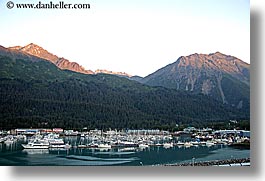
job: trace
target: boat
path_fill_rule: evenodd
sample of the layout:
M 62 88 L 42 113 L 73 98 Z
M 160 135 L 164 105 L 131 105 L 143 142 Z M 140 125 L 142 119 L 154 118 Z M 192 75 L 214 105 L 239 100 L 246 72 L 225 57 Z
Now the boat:
M 194 146 L 199 146 L 200 144 L 200 142 L 198 141 L 191 141 L 190 143 Z
M 98 145 L 98 148 L 102 148 L 111 149 L 111 145 L 102 143 Z
M 8 139 L 3 142 L 8 145 L 9 145 L 14 143 L 15 142 L 11 139 Z
M 183 146 L 184 144 L 184 142 L 178 141 L 177 144 L 179 146 Z
M 49 149 L 50 145 L 49 142 L 41 140 L 35 140 L 31 142 L 30 142 L 27 144 L 22 144 L 22 147 L 25 149 Z
M 165 143 L 164 142 L 163 147 L 167 149 L 173 147 L 173 143 Z
M 62 143 L 64 144 L 50 144 L 50 146 L 49 147 L 53 149 L 53 148 L 64 149 L 70 149 L 71 147 L 71 145 L 70 144 L 66 144 Z
M 94 142 L 90 143 L 86 145 L 88 149 L 89 148 L 98 148 L 98 144 L 96 143 L 92 143 Z
M 190 147 L 194 145 L 190 142 L 185 142 L 184 145 L 186 147 Z
M 206 146 L 210 147 L 211 146 L 215 145 L 215 143 L 211 141 L 207 141 L 206 144 Z
M 136 147 L 139 145 L 135 143 L 130 141 L 119 141 L 111 145 L 114 147 Z
M 139 144 L 139 148 L 142 149 L 148 148 L 150 146 L 146 144 L 141 143 L 143 144 Z
M 65 143 L 65 149 L 69 149 L 73 146 L 72 145 L 71 146 L 68 142 L 66 145 Z

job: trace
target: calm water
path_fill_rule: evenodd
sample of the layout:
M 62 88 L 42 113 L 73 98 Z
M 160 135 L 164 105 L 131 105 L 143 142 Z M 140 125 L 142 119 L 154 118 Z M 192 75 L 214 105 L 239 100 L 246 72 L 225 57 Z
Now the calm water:
M 195 157 L 196 161 L 217 160 L 236 158 L 246 158 L 250 157 L 250 150 L 246 149 L 235 149 L 227 146 L 217 145 L 209 147 L 206 146 L 192 147 L 187 148 L 183 147 L 175 147 L 167 149 L 160 147 L 151 147 L 143 150 L 137 149 L 113 149 L 107 150 L 101 149 L 83 149 L 73 148 L 67 151 L 65 150 L 23 150 L 21 144 L 23 142 L 18 142 L 11 145 L 0 144 L 0 165 L 56 165 L 60 166 L 65 165 L 86 165 L 90 166 L 99 165 L 133 166 L 148 165 L 156 165 L 172 163 L 192 162 L 192 157 Z M 67 138 L 70 143 L 74 145 L 80 139 Z

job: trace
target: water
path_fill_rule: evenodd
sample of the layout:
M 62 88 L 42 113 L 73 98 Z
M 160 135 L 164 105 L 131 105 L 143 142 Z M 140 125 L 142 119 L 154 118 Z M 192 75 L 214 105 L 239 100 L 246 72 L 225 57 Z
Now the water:
M 119 149 L 84 149 L 72 148 L 69 150 L 23 150 L 21 144 L 23 142 L 18 142 L 8 145 L 0 142 L 0 165 L 16 165 L 20 166 L 24 165 L 33 166 L 59 166 L 68 165 L 107 166 L 113 165 L 116 166 L 129 166 L 152 165 L 157 165 L 188 162 L 191 163 L 194 156 L 195 161 L 200 161 L 219 160 L 235 158 L 246 158 L 250 157 L 250 149 L 237 149 L 223 145 L 216 145 L 209 147 L 205 146 L 191 147 L 188 148 L 175 146 L 167 149 L 161 146 L 150 147 L 142 150 L 138 148 L 136 149 L 131 148 Z M 67 138 L 69 143 L 76 144 L 76 142 L 80 142 L 80 140 L 75 138 Z

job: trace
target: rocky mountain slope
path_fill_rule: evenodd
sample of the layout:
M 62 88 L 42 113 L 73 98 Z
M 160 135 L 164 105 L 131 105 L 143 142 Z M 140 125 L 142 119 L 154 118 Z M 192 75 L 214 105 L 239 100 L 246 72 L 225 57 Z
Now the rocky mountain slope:
M 217 52 L 208 55 L 206 54 L 194 54 L 187 56 L 181 56 L 177 61 L 162 68 L 142 79 L 139 81 L 142 83 L 153 86 L 161 86 L 186 91 L 197 94 L 201 93 L 205 95 L 211 96 L 225 104 L 229 104 L 240 109 L 243 107 L 249 109 L 250 89 L 250 65 L 235 57 Z
M 64 58 L 61 58 L 49 52 L 36 44 L 30 43 L 30 44 L 23 47 L 19 46 L 10 47 L 9 49 L 11 50 L 15 50 L 21 52 L 38 57 L 44 59 L 45 59 L 51 62 L 61 69 L 65 70 L 69 70 L 81 73 L 88 74 L 97 74 L 101 73 L 105 74 L 109 74 L 126 77 L 129 78 L 132 76 L 124 72 L 116 72 L 107 70 L 97 69 L 95 72 L 91 70 L 87 70 L 76 62 L 72 62 Z
M 35 56 L 40 58 L 45 59 L 51 62 L 61 69 L 64 69 L 73 71 L 86 74 L 94 74 L 94 72 L 90 70 L 85 70 L 82 66 L 75 62 L 71 62 L 68 60 L 64 58 L 61 58 L 55 55 L 54 55 L 36 44 L 30 43 L 30 44 L 23 47 L 19 46 L 11 47 L 8 49 L 12 50 L 16 50 L 20 52 Z

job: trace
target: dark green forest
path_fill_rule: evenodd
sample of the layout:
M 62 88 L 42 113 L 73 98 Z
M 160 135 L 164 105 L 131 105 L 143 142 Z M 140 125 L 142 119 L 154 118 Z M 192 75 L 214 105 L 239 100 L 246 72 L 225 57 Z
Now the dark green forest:
M 27 60 L 18 59 L 0 55 L 0 129 L 21 128 L 40 127 L 44 128 L 61 127 L 67 129 L 79 129 L 83 127 L 104 129 L 113 128 L 121 129 L 132 128 L 136 129 L 147 128 L 153 128 L 168 129 L 173 127 L 177 124 L 198 125 L 203 125 L 206 123 L 227 121 L 231 119 L 242 120 L 249 120 L 249 111 L 237 109 L 221 103 L 209 97 L 202 95 L 192 95 L 186 92 L 179 91 L 160 87 L 151 87 L 125 78 L 107 74 L 87 75 L 59 69 L 54 65 L 46 61 L 38 61 L 34 62 Z

